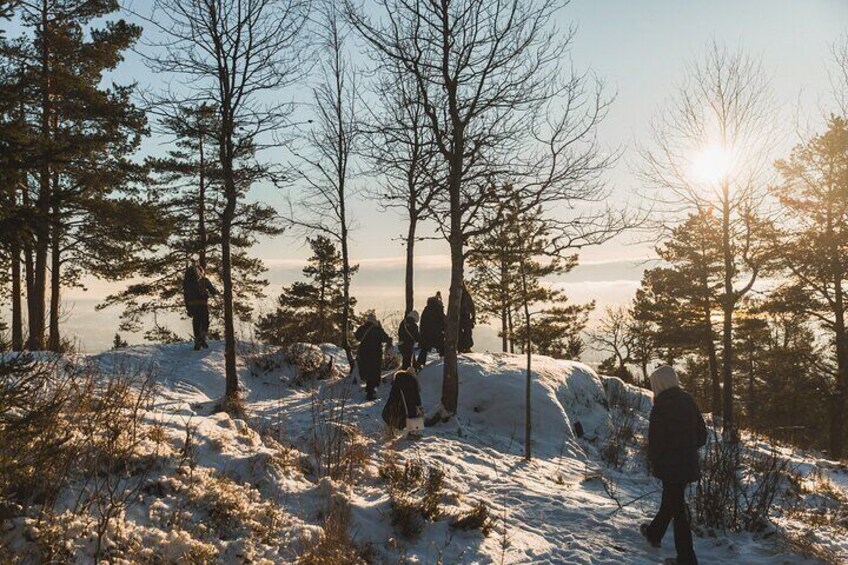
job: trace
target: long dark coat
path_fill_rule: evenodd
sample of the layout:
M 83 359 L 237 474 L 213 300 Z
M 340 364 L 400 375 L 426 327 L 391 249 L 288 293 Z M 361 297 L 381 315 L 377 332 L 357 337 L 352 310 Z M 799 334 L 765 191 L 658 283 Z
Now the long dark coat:
M 690 394 L 678 387 L 674 387 L 664 391 L 655 397 L 650 416 L 648 443 L 648 454 L 653 474 L 660 480 L 677 483 L 689 483 L 697 481 L 700 477 L 700 468 L 698 450 L 706 443 L 707 435 L 705 423 L 698 408 Z
M 369 321 L 367 321 L 355 331 L 355 338 L 360 342 L 358 347 L 357 358 L 360 377 L 367 382 L 379 382 L 381 372 L 383 355 L 383 343 L 391 344 L 392 340 L 379 325 Z
M 191 266 L 186 269 L 183 280 L 183 291 L 184 301 L 188 314 L 193 317 L 195 312 L 204 310 L 208 305 L 209 296 L 216 296 L 219 292 L 206 277 L 198 278 L 198 271 L 196 267 Z
M 422 405 L 419 386 L 416 377 L 405 372 L 399 372 L 395 377 L 388 399 L 382 413 L 382 417 L 388 425 L 397 429 L 405 429 L 407 418 L 414 418 L 419 416 L 419 409 Z
M 435 348 L 441 352 L 444 344 L 445 318 L 446 320 L 443 303 L 437 297 L 430 297 L 421 315 L 420 330 L 421 337 L 420 346 L 425 349 Z
M 421 338 L 419 329 L 417 323 L 410 317 L 406 317 L 400 324 L 398 328 L 398 344 L 400 349 L 403 350 L 407 349 L 409 350 L 413 349 L 416 343 L 420 342 Z

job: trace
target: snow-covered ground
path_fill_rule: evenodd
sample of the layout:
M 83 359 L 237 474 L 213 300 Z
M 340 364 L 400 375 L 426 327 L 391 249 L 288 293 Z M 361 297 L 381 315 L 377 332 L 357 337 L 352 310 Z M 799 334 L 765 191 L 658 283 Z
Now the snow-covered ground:
M 178 460 L 190 451 L 191 464 L 159 469 L 113 534 L 150 562 L 292 563 L 319 542 L 330 502 L 342 499 L 351 509 L 348 531 L 364 557 L 375 563 L 530 563 L 657 564 L 675 553 L 670 531 L 661 550 L 650 548 L 638 534 L 638 525 L 652 516 L 659 499 L 659 484 L 648 475 L 638 445 L 650 408 L 651 396 L 614 378 L 600 377 L 580 363 L 535 357 L 532 393 L 533 460 L 523 460 L 525 397 L 524 357 L 504 354 L 461 355 L 459 415 L 449 423 L 424 430 L 419 437 L 389 437 L 379 416 L 390 385 L 382 384 L 378 402 L 365 402 L 363 390 L 346 378 L 317 381 L 316 387 L 291 384 L 299 371 L 271 353 L 260 370 L 241 357 L 239 366 L 246 420 L 236 419 L 212 409 L 224 393 L 223 347 L 215 342 L 209 350 L 194 352 L 189 344 L 134 347 L 93 357 L 102 366 L 151 365 L 160 386 L 146 420 L 163 430 L 162 446 Z M 446 483 L 436 516 L 412 539 L 404 538 L 392 524 L 392 503 L 381 467 L 410 461 L 443 470 Z M 772 530 L 769 535 L 730 534 L 696 537 L 696 551 L 702 563 L 817 563 L 787 551 Z M 321 456 L 315 456 L 315 436 L 349 425 L 358 430 L 355 441 L 363 454 L 347 485 L 320 476 Z M 836 464 L 787 451 L 803 480 L 826 485 L 844 501 L 848 493 L 848 473 Z M 630 408 L 638 440 L 623 447 L 620 469 L 604 464 L 619 413 Z M 830 530 L 803 526 L 794 516 L 778 522 L 848 559 L 848 542 Z M 441 392 L 441 362 L 435 361 L 418 375 L 426 408 L 436 406 Z M 453 529 L 449 524 L 481 501 L 489 508 L 491 531 Z M 32 524 L 14 524 L 3 536 L 6 542 L 20 547 L 33 537 Z M 330 345 L 320 349 L 345 374 L 348 368 L 342 352 Z M 84 539 L 70 542 L 78 559 L 86 563 L 92 544 Z M 332 422 L 342 398 L 346 400 L 344 422 Z M 191 432 L 191 450 L 186 450 L 187 427 Z M 579 439 L 574 430 L 578 421 L 584 433 Z M 75 524 L 82 538 L 86 524 Z

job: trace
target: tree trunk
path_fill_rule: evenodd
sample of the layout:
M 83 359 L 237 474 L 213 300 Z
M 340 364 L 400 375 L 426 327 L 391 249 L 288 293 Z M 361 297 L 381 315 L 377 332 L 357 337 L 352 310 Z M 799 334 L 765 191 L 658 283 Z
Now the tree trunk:
M 57 175 L 53 176 L 53 202 L 51 220 L 51 281 L 50 304 L 48 350 L 59 353 L 61 346 L 61 342 L 59 330 L 60 299 L 61 285 L 61 230 L 59 210 L 59 204 L 57 200 L 58 190 Z
M 43 350 L 45 333 L 45 311 L 47 259 L 49 244 L 49 224 L 51 193 L 51 177 L 50 166 L 47 156 L 48 148 L 51 138 L 51 124 L 52 108 L 50 78 L 50 52 L 48 2 L 43 0 L 41 11 L 41 29 L 42 33 L 41 50 L 41 125 L 40 138 L 43 154 L 41 168 L 39 175 L 39 192 L 36 201 L 36 214 L 34 230 L 35 240 L 35 260 L 32 292 L 27 296 L 30 307 L 29 330 L 29 350 Z
M 508 307 L 507 314 L 507 318 L 509 338 L 509 352 L 513 355 L 515 352 L 515 344 L 513 338 L 514 334 L 514 330 L 512 313 L 512 309 Z
M 512 339 L 511 330 L 508 318 L 509 307 L 508 294 L 506 287 L 508 283 L 508 275 L 505 257 L 502 252 L 500 259 L 500 285 L 501 313 L 502 352 L 507 353 L 509 346 L 509 341 Z
M 417 217 L 411 210 L 406 245 L 406 259 L 405 282 L 405 315 L 414 310 L 414 250 L 417 226 Z
M 457 245 L 453 240 L 460 238 L 451 237 L 451 281 L 445 327 L 445 344 L 443 381 L 441 403 L 446 412 L 452 415 L 456 413 L 458 405 L 458 342 L 464 262 L 463 263 L 461 239 Z
M 502 350 L 505 354 L 508 350 L 508 338 L 507 315 L 507 309 L 505 305 L 503 305 L 501 311 L 501 324 L 502 346 Z
M 198 213 L 199 265 L 205 270 L 207 266 L 207 255 L 206 251 L 207 245 L 207 233 L 205 211 L 206 171 L 206 164 L 204 146 L 204 133 L 201 129 L 199 140 L 199 174 Z
M 735 303 L 733 287 L 733 258 L 730 243 L 730 215 L 729 186 L 727 180 L 723 184 L 723 207 L 722 230 L 724 265 L 723 333 L 723 361 L 722 366 L 723 388 L 723 410 L 722 417 L 724 438 L 732 438 L 734 434 L 733 407 L 733 385 L 732 362 L 733 351 L 732 334 L 732 320 Z
M 714 340 L 713 339 L 713 330 L 711 318 L 712 314 L 709 305 L 706 305 L 704 313 L 705 318 L 706 346 L 711 387 L 711 410 L 714 421 L 721 416 L 722 412 L 721 383 L 719 374 L 717 354 Z
M 834 319 L 837 365 L 837 382 L 832 398 L 830 436 L 829 440 L 831 456 L 835 459 L 841 459 L 844 455 L 845 417 L 846 393 L 848 389 L 848 337 L 846 333 L 844 305 L 844 298 L 841 273 L 836 274 L 834 284 Z M 833 257 L 838 261 L 840 257 Z
M 17 234 L 11 238 L 10 251 L 11 273 L 11 305 L 12 309 L 11 332 L 11 343 L 12 351 L 21 351 L 23 348 L 23 324 L 22 301 L 21 272 L 21 259 L 20 238 Z M 10 208 L 15 208 L 17 205 L 17 184 L 12 186 L 10 202 L 9 203 Z
M 234 324 L 234 297 L 232 277 L 231 242 L 232 224 L 234 220 L 237 202 L 237 193 L 234 170 L 234 148 L 233 144 L 234 128 L 232 117 L 228 112 L 229 108 L 226 101 L 222 105 L 224 109 L 222 117 L 222 138 L 220 142 L 221 165 L 224 184 L 226 203 L 221 216 L 221 239 L 222 261 L 221 275 L 223 286 L 224 320 L 226 399 L 230 401 L 237 401 L 239 394 L 239 387 L 236 363 L 236 350 Z
M 231 231 L 236 203 L 235 195 L 227 195 L 227 202 L 223 211 L 221 232 L 222 266 L 221 272 L 223 287 L 224 317 L 225 361 L 226 391 L 227 399 L 238 399 L 238 380 L 236 368 L 236 359 L 234 321 L 234 298 L 232 278 L 231 247 Z
M 749 360 L 747 389 L 747 412 L 746 416 L 747 424 L 746 428 L 755 429 L 755 419 L 756 405 L 755 390 L 756 366 L 754 357 L 755 351 L 755 345 L 751 342 L 748 349 Z
M 526 356 L 526 375 L 525 398 L 525 459 L 530 462 L 532 455 L 532 411 L 531 402 L 532 380 L 532 339 L 526 275 L 525 266 L 524 262 L 525 258 L 522 250 L 521 261 L 522 299 L 524 313 L 526 337 L 524 345 Z
M 21 267 L 21 256 L 18 242 L 14 241 L 11 247 L 12 305 L 12 314 L 11 341 L 12 351 L 21 351 L 23 348 L 23 331 L 22 308 Z
M 34 276 L 33 251 L 30 236 L 23 241 L 22 249 L 23 247 L 25 275 L 26 297 L 28 325 L 32 319 L 34 306 L 34 302 L 31 298 L 34 288 Z M 29 187 L 25 185 L 22 188 L 22 204 L 25 209 L 30 208 L 30 200 Z M 28 337 L 26 347 L 30 348 L 30 340 Z
M 342 249 L 343 271 L 343 303 L 344 309 L 342 313 L 341 345 L 345 352 L 351 372 L 355 365 L 355 359 L 352 352 L 352 347 L 350 343 L 350 282 L 351 282 L 349 253 L 348 244 L 348 235 L 343 202 L 341 206 L 342 214 L 342 239 L 341 243 Z

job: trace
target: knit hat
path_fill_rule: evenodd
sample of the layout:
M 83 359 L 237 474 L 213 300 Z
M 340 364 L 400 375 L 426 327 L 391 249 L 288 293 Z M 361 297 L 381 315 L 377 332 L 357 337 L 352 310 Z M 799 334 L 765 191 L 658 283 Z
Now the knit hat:
M 655 396 L 666 390 L 680 386 L 679 378 L 675 370 L 670 366 L 666 365 L 662 365 L 651 373 L 650 378 L 651 388 Z
M 415 323 L 418 323 L 420 319 L 419 313 L 415 310 L 412 310 L 407 316 L 408 319 L 412 319 Z
M 368 312 L 365 317 L 365 321 L 368 322 L 375 323 L 378 321 L 374 312 Z

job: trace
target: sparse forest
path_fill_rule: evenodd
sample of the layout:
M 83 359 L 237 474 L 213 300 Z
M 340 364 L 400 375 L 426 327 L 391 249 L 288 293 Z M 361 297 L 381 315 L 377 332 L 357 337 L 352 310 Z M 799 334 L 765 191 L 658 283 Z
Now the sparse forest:
M 12 563 L 476 563 L 571 562 L 575 550 L 618 564 L 623 551 L 648 564 L 663 512 L 694 524 L 695 544 L 665 563 L 717 562 L 749 556 L 752 562 L 840 563 L 848 556 L 848 37 L 828 37 L 828 59 L 806 62 L 823 68 L 829 86 L 816 93 L 820 111 L 787 107 L 785 79 L 766 56 L 712 39 L 678 63 L 650 113 L 632 118 L 627 96 L 593 71 L 570 0 L 0 0 L 0 561 Z M 115 338 L 99 352 L 79 348 L 87 336 L 68 330 L 80 294 L 96 299 L 95 318 Z M 661 478 L 664 459 L 687 449 L 698 476 Z M 597 280 L 612 248 L 632 275 L 611 299 L 614 266 Z M 666 423 L 670 388 L 691 416 Z M 616 144 L 606 128 L 625 129 L 625 113 L 636 138 Z M 697 423 L 698 445 L 674 435 Z M 652 525 L 638 522 L 663 500 Z M 674 448 L 658 452 L 659 435 Z

